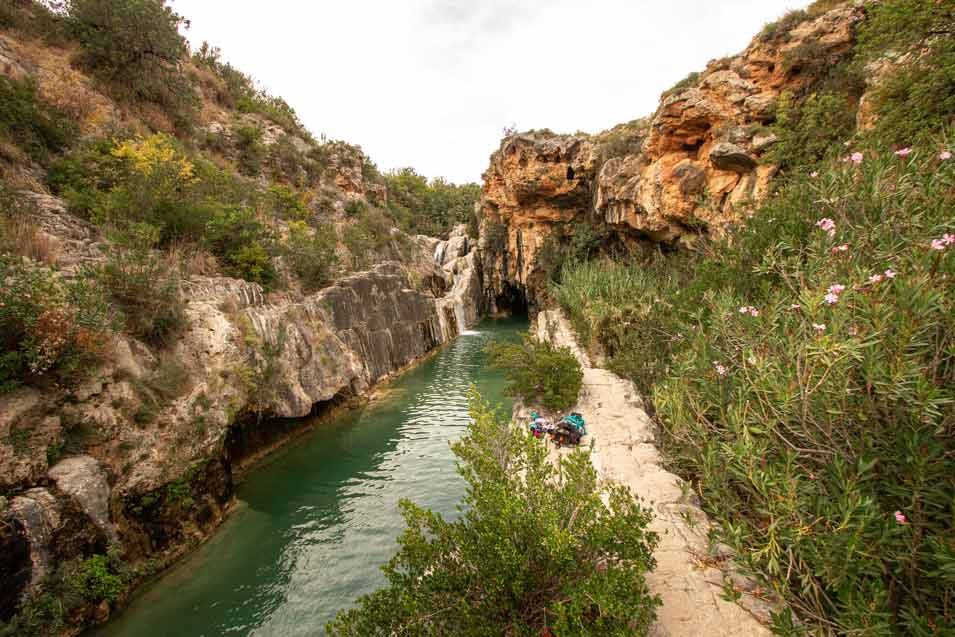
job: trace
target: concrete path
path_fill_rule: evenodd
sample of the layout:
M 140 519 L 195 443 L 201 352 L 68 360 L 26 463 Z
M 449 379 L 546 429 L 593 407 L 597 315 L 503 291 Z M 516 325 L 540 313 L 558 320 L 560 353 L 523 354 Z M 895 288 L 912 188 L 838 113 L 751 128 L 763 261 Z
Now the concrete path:
M 626 485 L 652 509 L 656 516 L 650 528 L 659 534 L 660 542 L 655 554 L 657 569 L 647 577 L 650 588 L 662 598 L 664 604 L 658 611 L 658 619 L 650 634 L 656 637 L 770 636 L 768 627 L 773 606 L 760 598 L 760 592 L 753 582 L 732 572 L 730 554 L 726 547 L 711 552 L 708 540 L 709 520 L 697 504 L 693 493 L 680 478 L 662 468 L 661 456 L 655 445 L 655 428 L 632 384 L 608 371 L 593 367 L 585 353 L 580 351 L 568 322 L 555 311 L 540 313 L 537 322 L 537 338 L 571 348 L 584 367 L 583 387 L 576 409 L 585 418 L 589 435 L 584 441 L 593 444 L 592 462 L 600 477 Z M 741 596 L 736 603 L 724 599 L 727 589 L 736 591 Z M 554 453 L 568 453 L 551 447 Z

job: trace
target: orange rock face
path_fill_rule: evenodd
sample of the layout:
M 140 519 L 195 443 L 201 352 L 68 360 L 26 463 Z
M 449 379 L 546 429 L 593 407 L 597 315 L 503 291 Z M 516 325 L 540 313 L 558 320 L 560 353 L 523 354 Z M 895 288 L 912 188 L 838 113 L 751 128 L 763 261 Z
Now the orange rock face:
M 532 305 L 540 298 L 545 281 L 539 258 L 548 236 L 558 231 L 566 233 L 570 221 L 588 218 L 609 224 L 622 238 L 674 243 L 690 241 L 698 235 L 718 236 L 766 196 L 777 169 L 765 159 L 776 140 L 766 125 L 774 120 L 776 106 L 784 91 L 797 95 L 813 81 L 814 71 L 839 61 L 853 47 L 855 26 L 863 17 L 862 9 L 850 4 L 807 20 L 779 34 L 756 37 L 742 54 L 712 62 L 689 87 L 663 96 L 660 106 L 648 123 L 641 146 L 602 161 L 607 136 L 557 135 L 545 131 L 508 136 L 494 155 L 484 178 L 485 287 L 489 302 L 515 288 L 524 292 Z

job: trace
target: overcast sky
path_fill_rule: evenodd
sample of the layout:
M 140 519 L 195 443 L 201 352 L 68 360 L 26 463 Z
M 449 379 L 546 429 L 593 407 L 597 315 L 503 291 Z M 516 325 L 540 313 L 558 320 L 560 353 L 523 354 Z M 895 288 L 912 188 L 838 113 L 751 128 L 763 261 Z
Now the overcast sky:
M 788 9 L 806 7 L 808 0 L 414 0 L 268 0 L 174 0 L 173 7 L 193 23 L 187 35 L 196 46 L 205 40 L 222 48 L 224 58 L 259 81 L 272 93 L 286 98 L 312 133 L 360 145 L 383 170 L 409 165 L 428 177 L 442 176 L 456 182 L 479 181 L 506 125 L 520 129 L 549 128 L 558 132 L 596 132 L 653 112 L 661 92 L 712 59 L 741 51 L 765 23 L 779 17 Z

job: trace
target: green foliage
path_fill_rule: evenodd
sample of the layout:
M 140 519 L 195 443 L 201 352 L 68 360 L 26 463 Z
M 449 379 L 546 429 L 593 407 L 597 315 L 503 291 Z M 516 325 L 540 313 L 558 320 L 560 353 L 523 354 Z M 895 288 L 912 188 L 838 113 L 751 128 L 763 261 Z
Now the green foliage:
M 176 121 L 177 126 L 185 128 L 195 108 L 196 96 L 190 84 L 180 71 L 180 63 L 187 50 L 187 43 L 178 30 L 187 22 L 162 0 L 66 0 L 65 9 L 75 35 L 82 47 L 81 63 L 122 98 L 156 103 L 166 108 Z
M 266 149 L 262 141 L 263 137 L 263 132 L 261 128 L 254 126 L 244 126 L 236 128 L 234 132 L 239 155 L 238 159 L 240 172 L 245 175 L 255 177 L 261 173 L 264 160 L 266 156 Z
M 811 17 L 808 11 L 804 10 L 793 10 L 788 12 L 781 18 L 774 22 L 766 24 L 760 34 L 760 36 L 763 40 L 772 42 L 780 40 L 788 36 L 789 32 L 803 22 Z
M 382 251 L 391 248 L 392 244 L 400 241 L 400 237 L 394 234 L 394 227 L 390 219 L 379 208 L 367 208 L 342 230 L 342 241 L 348 249 L 352 256 L 352 266 L 357 269 L 370 266 L 382 259 Z
M 362 199 L 352 199 L 346 203 L 343 210 L 346 216 L 352 218 L 358 217 L 367 212 L 368 206 Z
M 496 340 L 489 344 L 487 350 L 493 366 L 504 370 L 508 381 L 506 392 L 512 396 L 522 396 L 532 401 L 538 401 L 550 410 L 558 411 L 567 410 L 576 403 L 582 383 L 583 375 L 581 365 L 568 348 L 558 348 L 547 342 L 538 342 L 526 334 L 521 344 Z
M 665 98 L 669 96 L 677 94 L 683 91 L 696 86 L 699 83 L 700 73 L 695 71 L 690 73 L 667 90 L 663 92 L 661 98 Z
M 122 576 L 114 571 L 112 560 L 106 555 L 98 554 L 92 556 L 81 562 L 75 574 L 75 585 L 87 599 L 94 602 L 105 601 L 113 604 L 126 591 L 127 585 Z
M 665 451 L 677 470 L 692 480 L 742 561 L 778 589 L 813 632 L 832 634 L 947 634 L 955 630 L 952 529 L 955 506 L 951 496 L 955 462 L 955 300 L 951 283 L 955 270 L 955 245 L 947 245 L 943 236 L 955 233 L 949 211 L 955 206 L 955 162 L 938 158 L 950 131 L 903 158 L 893 155 L 891 145 L 863 148 L 862 164 L 833 160 L 819 165 L 816 178 L 796 169 L 776 194 L 731 238 L 701 247 L 696 254 L 681 253 L 631 265 L 587 264 L 569 270 L 554 294 L 584 336 L 602 345 L 615 371 L 631 376 L 652 399 L 663 430 Z M 826 217 L 835 223 L 832 237 L 815 223 Z
M 62 113 L 43 102 L 38 95 L 34 84 L 15 80 L 4 76 L 0 76 L 0 139 L 7 138 L 36 162 L 46 162 L 50 155 L 62 151 L 74 142 L 78 133 L 75 125 Z
M 311 229 L 304 222 L 291 222 L 289 226 L 289 234 L 286 246 L 286 253 L 293 270 L 299 278 L 305 290 L 311 292 L 322 288 L 330 282 L 333 274 L 332 268 L 337 263 L 335 230 L 330 224 L 321 224 Z
M 133 224 L 124 230 L 111 233 L 113 248 L 104 264 L 94 269 L 91 273 L 108 291 L 114 301 L 122 310 L 126 327 L 130 332 L 150 344 L 159 346 L 163 345 L 187 323 L 180 294 L 180 275 L 177 265 L 153 249 L 158 242 L 159 234 L 155 228 L 146 224 Z
M 481 190 L 478 184 L 455 185 L 439 177 L 430 181 L 418 174 L 411 168 L 404 168 L 387 173 L 384 177 L 389 195 L 388 207 L 389 213 L 398 223 L 401 228 L 411 234 L 424 234 L 429 236 L 444 237 L 458 224 L 471 222 L 474 217 L 474 207 L 480 196 Z
M 206 228 L 205 237 L 207 244 L 215 255 L 221 258 L 227 272 L 231 275 L 269 287 L 277 280 L 277 274 L 271 259 L 274 242 L 271 231 L 259 220 L 251 209 L 244 207 L 224 208 L 215 211 Z
M 84 219 L 92 219 L 93 210 L 97 208 L 103 195 L 121 183 L 126 177 L 127 169 L 125 160 L 112 154 L 117 145 L 110 139 L 99 139 L 86 141 L 52 163 L 48 170 L 47 181 L 54 192 L 67 202 L 70 212 Z
M 613 158 L 637 154 L 641 151 L 649 126 L 648 120 L 641 118 L 617 126 L 595 137 L 597 144 L 597 159 L 596 164 L 598 171 L 605 162 Z M 670 91 L 675 92 L 683 88 L 679 84 Z M 691 76 L 683 82 L 697 80 Z
M 911 145 L 934 135 L 955 122 L 955 7 L 949 2 L 929 2 L 922 0 L 887 0 L 870 7 L 859 33 L 859 47 L 862 59 L 869 61 L 885 56 L 909 55 L 911 59 L 893 69 L 889 76 L 877 89 L 874 96 L 878 118 L 876 125 L 876 138 L 900 145 Z
M 280 218 L 293 221 L 305 221 L 311 214 L 307 206 L 304 195 L 279 184 L 270 187 L 268 193 L 277 216 Z
M 586 451 L 578 450 L 562 458 L 556 468 L 549 459 L 547 449 L 522 428 L 510 424 L 473 393 L 470 405 L 472 421 L 465 436 L 451 446 L 458 459 L 458 471 L 469 485 L 458 520 L 451 522 L 406 500 L 400 503 L 407 527 L 398 539 L 399 552 L 383 569 L 388 581 L 387 587 L 360 599 L 357 608 L 343 612 L 326 628 L 331 635 L 404 635 L 537 636 L 544 634 L 609 636 L 647 635 L 660 601 L 649 593 L 644 575 L 656 565 L 651 554 L 659 539 L 646 528 L 651 516 L 625 487 L 611 486 L 604 493 Z
M 210 46 L 208 42 L 204 42 L 193 55 L 194 64 L 211 69 L 223 82 L 225 90 L 220 97 L 220 103 L 229 108 L 233 108 L 245 113 L 255 113 L 265 116 L 288 133 L 296 134 L 307 139 L 309 135 L 300 122 L 294 110 L 282 98 L 276 97 L 257 87 L 252 79 L 228 63 L 221 62 L 221 49 Z
M 771 129 L 779 141 L 769 149 L 765 159 L 786 171 L 801 166 L 811 166 L 831 152 L 843 151 L 841 144 L 852 136 L 855 130 L 855 109 L 850 97 L 831 92 L 812 93 L 800 103 L 796 103 L 792 94 L 785 93 L 781 96 L 777 111 L 777 118 Z
M 601 223 L 597 224 L 584 220 L 577 220 L 561 233 L 556 233 L 548 236 L 538 258 L 538 265 L 549 281 L 559 282 L 564 271 L 572 264 L 590 261 L 596 257 L 609 246 L 613 234 L 608 225 Z
M 106 334 L 114 329 L 114 320 L 101 290 L 84 277 L 64 281 L 59 274 L 28 259 L 9 255 L 0 255 L 0 279 L 3 283 L 0 293 L 0 390 L 9 389 L 29 378 L 51 374 L 63 382 L 71 382 L 84 373 L 86 367 L 100 356 Z

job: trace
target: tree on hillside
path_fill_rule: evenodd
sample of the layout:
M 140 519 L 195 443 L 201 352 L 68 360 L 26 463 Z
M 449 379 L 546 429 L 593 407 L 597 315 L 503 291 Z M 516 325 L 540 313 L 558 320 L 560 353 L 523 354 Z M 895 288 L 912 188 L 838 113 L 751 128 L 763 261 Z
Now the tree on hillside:
M 656 565 L 651 554 L 658 537 L 646 529 L 651 516 L 624 486 L 611 486 L 603 495 L 587 451 L 578 450 L 564 457 L 556 467 L 548 458 L 548 449 L 521 427 L 514 426 L 473 393 L 470 400 L 472 421 L 464 438 L 452 446 L 461 475 L 469 484 L 460 519 L 450 522 L 407 501 L 400 503 L 408 526 L 399 538 L 399 552 L 383 569 L 389 586 L 359 600 L 357 608 L 343 612 L 327 627 L 331 635 L 427 635 L 512 636 L 567 635 L 631 636 L 647 634 L 660 601 L 649 592 L 644 575 Z
M 188 48 L 185 40 L 178 30 L 189 23 L 162 0 L 66 0 L 64 10 L 74 32 L 83 48 L 80 62 L 101 80 L 124 97 L 154 102 L 169 106 L 181 107 L 193 98 L 192 90 L 180 73 L 179 65 Z

